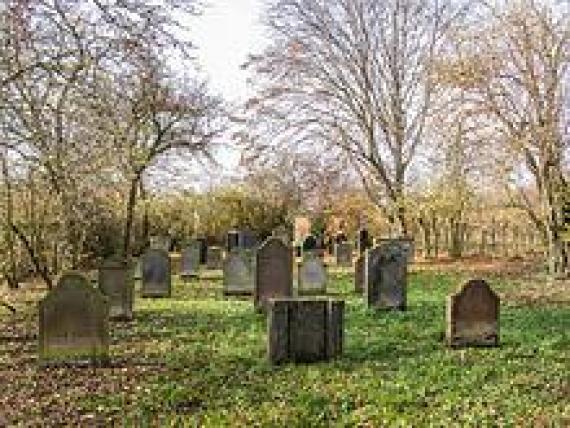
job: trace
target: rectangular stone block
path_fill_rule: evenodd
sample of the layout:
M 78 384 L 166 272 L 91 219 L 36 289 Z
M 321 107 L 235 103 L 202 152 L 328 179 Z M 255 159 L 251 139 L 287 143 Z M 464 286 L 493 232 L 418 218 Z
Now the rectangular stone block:
M 181 255 L 180 264 L 180 276 L 185 279 L 193 277 L 197 277 L 199 273 L 200 261 L 200 255 L 201 243 L 196 240 L 192 240 L 183 250 Z
M 225 295 L 253 295 L 255 284 L 255 251 L 244 249 L 233 249 L 227 256 L 224 261 L 223 274 L 223 290 Z
M 351 243 L 347 242 L 342 242 L 335 245 L 335 249 L 336 263 L 338 266 L 345 267 L 352 267 L 353 261 L 353 247 Z
M 306 257 L 302 262 L 298 263 L 298 293 L 303 295 L 318 294 L 326 294 L 327 272 L 323 260 L 315 254 Z
M 207 261 L 206 265 L 207 269 L 214 270 L 219 270 L 223 268 L 223 249 L 220 247 L 212 246 L 208 247 L 207 254 Z
M 170 297 L 171 293 L 171 270 L 170 259 L 168 253 L 161 249 L 148 249 L 143 256 L 142 261 L 142 286 L 141 291 L 143 297 Z
M 110 318 L 117 320 L 131 320 L 133 316 L 134 290 L 134 284 L 132 263 L 121 258 L 111 258 L 104 261 L 99 268 L 98 277 L 98 285 L 101 292 L 108 298 L 110 307 Z
M 390 309 L 405 310 L 407 303 L 407 270 L 408 256 L 406 250 L 397 242 L 390 242 L 378 246 L 366 251 L 364 274 L 365 295 L 365 299 L 369 308 L 384 309 Z

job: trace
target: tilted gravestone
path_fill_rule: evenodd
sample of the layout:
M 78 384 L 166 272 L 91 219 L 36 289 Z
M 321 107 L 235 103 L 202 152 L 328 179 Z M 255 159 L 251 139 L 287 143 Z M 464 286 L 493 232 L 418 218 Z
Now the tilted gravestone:
M 407 255 L 406 250 L 397 242 L 389 242 L 373 248 L 374 249 L 367 250 L 365 259 L 364 276 L 365 299 L 369 307 L 380 309 L 393 309 L 406 310 L 407 270 Z
M 342 354 L 343 347 L 344 315 L 344 301 L 340 300 L 300 298 L 278 298 L 269 300 L 268 325 L 268 359 L 273 364 L 278 364 L 286 362 L 313 362 L 332 359 Z
M 448 296 L 446 316 L 446 334 L 447 344 L 451 347 L 480 346 L 497 346 L 499 342 L 499 327 L 500 299 L 484 280 L 469 280 L 457 293 Z
M 215 246 L 210 246 L 212 247 L 208 247 L 207 254 L 207 261 L 206 265 L 207 269 L 214 270 L 222 269 L 223 265 L 223 248 Z
M 195 240 L 190 242 L 186 248 L 182 252 L 180 263 L 180 277 L 184 278 L 197 277 L 199 272 L 200 262 L 200 247 L 201 245 L 199 241 Z
M 292 296 L 293 287 L 292 282 L 292 257 L 290 248 L 283 243 L 281 239 L 270 237 L 261 245 L 256 254 L 256 269 L 255 278 L 254 301 L 255 307 L 257 311 L 264 310 L 267 308 L 267 302 L 268 298 L 288 297 Z
M 165 251 L 160 249 L 148 249 L 144 254 L 142 258 L 142 285 L 141 292 L 143 297 L 171 297 L 171 270 L 169 254 Z
M 223 273 L 223 290 L 225 295 L 253 295 L 254 291 L 255 267 L 255 251 L 251 250 L 244 249 L 240 250 L 234 250 L 230 252 L 224 260 Z
M 336 263 L 338 266 L 345 267 L 352 267 L 353 248 L 351 243 L 347 242 L 342 242 L 335 245 L 335 249 Z
M 99 290 L 109 299 L 109 315 L 111 319 L 122 320 L 131 320 L 133 316 L 134 288 L 134 279 L 132 262 L 119 257 L 116 257 L 105 260 L 99 268 L 98 281 Z
M 327 273 L 323 260 L 315 255 L 310 256 L 306 256 L 303 261 L 298 264 L 298 294 L 322 294 L 326 293 Z
M 109 355 L 109 306 L 107 298 L 97 289 L 93 287 L 83 275 L 76 273 L 69 273 L 62 276 L 57 284 L 39 304 L 39 356 L 41 365 L 85 363 L 83 362 L 100 363 L 108 362 Z
M 364 275 L 365 261 L 366 253 L 359 255 L 357 259 L 355 264 L 354 285 L 356 293 L 362 294 L 364 290 Z

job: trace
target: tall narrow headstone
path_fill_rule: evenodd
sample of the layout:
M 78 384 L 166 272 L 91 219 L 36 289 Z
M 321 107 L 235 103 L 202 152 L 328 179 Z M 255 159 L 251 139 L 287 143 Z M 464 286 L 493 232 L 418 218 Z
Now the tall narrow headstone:
M 291 250 L 279 238 L 269 237 L 261 246 L 258 250 L 256 256 L 256 264 L 255 287 L 254 300 L 256 311 L 265 310 L 267 307 L 267 302 L 268 298 L 288 297 L 292 296 L 292 259 Z
M 188 245 L 182 252 L 180 263 L 180 277 L 184 278 L 184 279 L 198 276 L 200 265 L 200 242 L 196 240 L 192 240 Z
M 212 247 L 208 247 L 207 258 L 207 264 L 206 262 L 207 269 L 214 270 L 223 269 L 223 248 L 215 246 L 210 246 Z
M 352 244 L 348 242 L 340 242 L 342 243 L 335 244 L 335 248 L 336 264 L 342 267 L 352 267 L 352 263 L 353 249 Z
M 225 295 L 253 295 L 254 291 L 255 267 L 255 251 L 251 250 L 242 249 L 231 251 L 224 260 L 223 267 L 223 289 Z
M 354 283 L 355 289 L 355 293 L 362 294 L 364 290 L 364 275 L 365 261 L 366 253 L 359 255 L 356 261 L 355 266 Z
M 57 284 L 39 304 L 39 353 L 40 363 L 44 365 L 56 364 L 93 363 L 105 363 L 109 357 L 109 305 L 106 297 L 97 289 L 91 286 L 88 280 L 79 273 L 69 273 L 62 276 Z
M 171 270 L 169 254 L 166 251 L 159 249 L 148 249 L 142 257 L 142 286 L 141 291 L 143 297 L 171 297 Z
M 242 237 L 240 231 L 235 230 L 231 230 L 227 232 L 226 237 L 226 250 L 229 254 L 234 248 L 239 248 L 242 244 Z
M 208 246 L 207 243 L 207 239 L 204 237 L 199 237 L 195 239 L 200 243 L 200 264 L 202 265 L 206 264 L 207 260 L 207 250 Z
M 313 254 L 305 257 L 298 265 L 298 294 L 326 294 L 327 275 L 326 268 L 322 259 Z
M 364 274 L 365 298 L 368 306 L 372 308 L 383 309 L 394 309 L 405 310 L 407 302 L 406 300 L 407 278 L 407 255 L 406 251 L 397 241 L 383 244 L 366 251 Z
M 457 293 L 448 296 L 446 316 L 446 334 L 447 344 L 451 347 L 480 346 L 497 346 L 499 342 L 499 325 L 500 299 L 485 281 L 477 279 L 468 281 Z
M 109 299 L 109 315 L 111 319 L 124 320 L 131 320 L 133 316 L 134 288 L 134 281 L 132 263 L 122 258 L 115 257 L 106 260 L 100 265 L 98 276 L 98 284 L 100 291 Z

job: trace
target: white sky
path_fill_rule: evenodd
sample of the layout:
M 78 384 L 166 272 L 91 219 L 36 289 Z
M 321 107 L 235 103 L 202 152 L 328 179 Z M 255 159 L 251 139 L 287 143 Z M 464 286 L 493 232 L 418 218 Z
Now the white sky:
M 197 52 L 198 60 L 205 74 L 209 79 L 212 90 L 221 94 L 229 101 L 242 101 L 246 99 L 248 94 L 246 82 L 247 73 L 239 68 L 245 61 L 249 53 L 258 53 L 264 46 L 264 29 L 259 19 L 263 11 L 262 0 L 207 0 L 207 4 L 203 14 L 195 19 L 191 25 L 191 38 L 198 48 Z

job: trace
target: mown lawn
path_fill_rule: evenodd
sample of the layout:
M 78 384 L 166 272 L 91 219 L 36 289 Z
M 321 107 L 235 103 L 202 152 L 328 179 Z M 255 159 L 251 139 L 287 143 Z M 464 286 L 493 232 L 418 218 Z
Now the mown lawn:
M 494 349 L 448 350 L 443 344 L 445 295 L 461 281 L 456 274 L 432 271 L 411 273 L 408 294 L 409 310 L 403 313 L 375 313 L 365 308 L 360 297 L 352 293 L 352 275 L 338 271 L 331 277 L 330 294 L 346 299 L 345 328 L 345 348 L 343 357 L 331 363 L 270 367 L 266 360 L 265 317 L 254 314 L 251 301 L 221 297 L 221 277 L 213 274 L 199 282 L 176 283 L 173 299 L 136 299 L 136 320 L 129 324 L 113 323 L 113 367 L 92 369 L 68 368 L 41 370 L 36 367 L 35 306 L 15 317 L 0 313 L 8 334 L 0 343 L 0 384 L 5 385 L 0 397 L 0 425 L 53 423 L 62 422 L 161 426 L 169 424 L 183 426 L 446 426 L 570 426 L 570 306 L 566 303 L 523 304 L 514 300 L 501 303 L 501 347 Z M 501 294 L 511 296 L 516 283 L 496 282 L 491 283 Z

